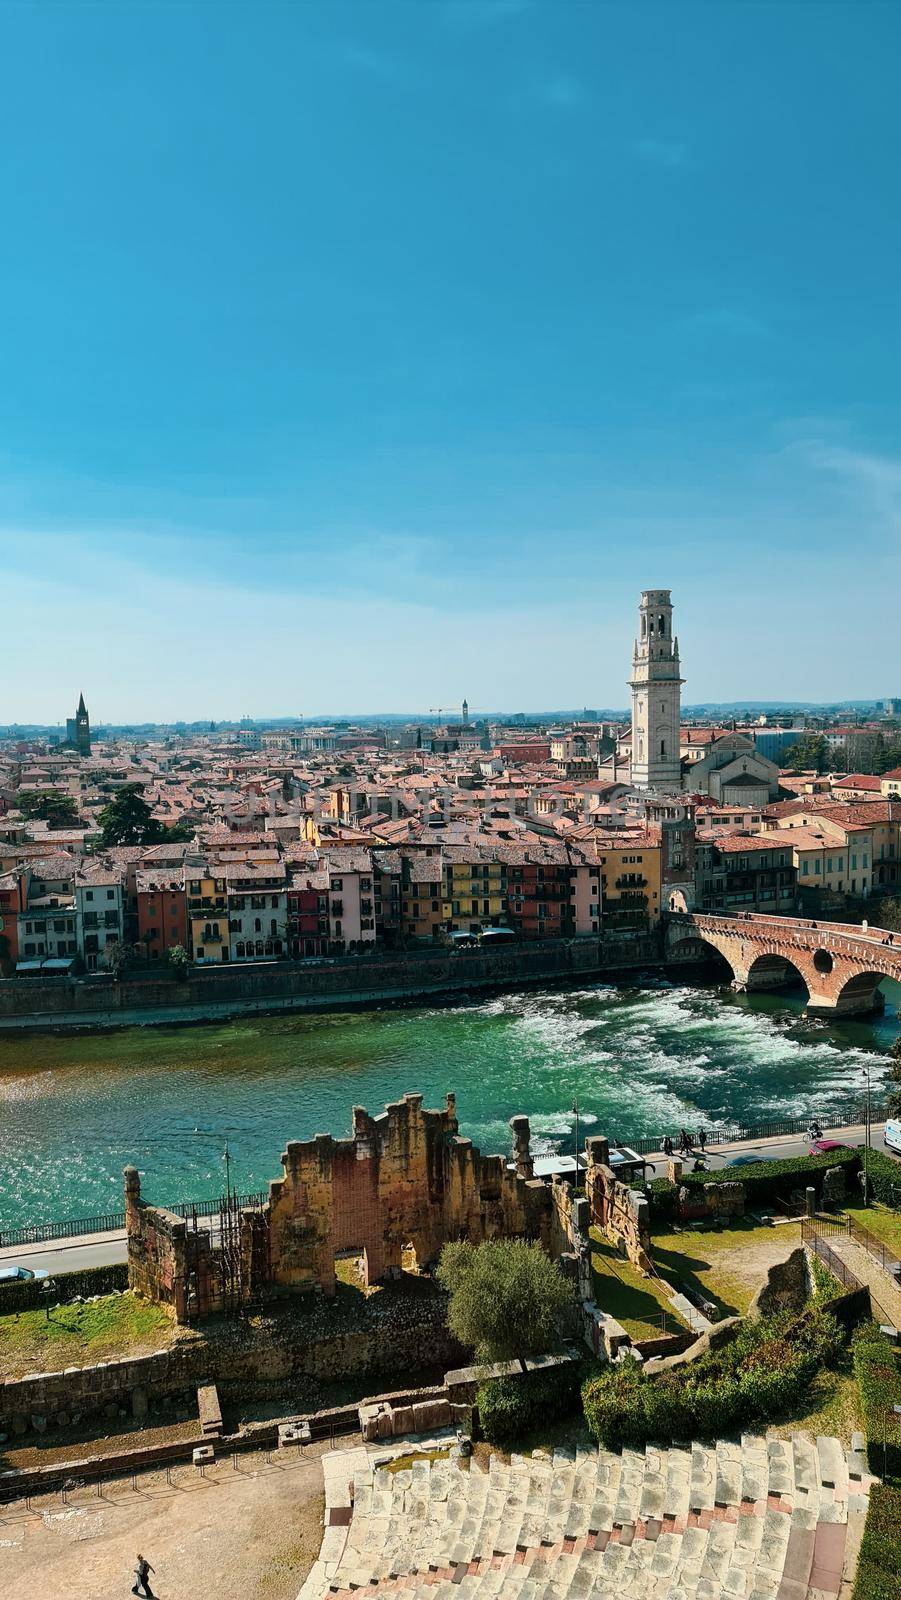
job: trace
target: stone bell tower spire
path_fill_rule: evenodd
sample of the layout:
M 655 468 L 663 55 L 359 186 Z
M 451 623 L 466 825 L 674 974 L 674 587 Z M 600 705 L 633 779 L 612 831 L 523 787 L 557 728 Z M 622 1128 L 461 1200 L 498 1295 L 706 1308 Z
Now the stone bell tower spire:
M 673 636 L 670 590 L 642 592 L 639 610 L 639 634 L 634 644 L 630 686 L 632 693 L 632 727 L 631 782 L 638 789 L 681 791 L 680 744 L 680 696 L 681 684 L 678 639 Z

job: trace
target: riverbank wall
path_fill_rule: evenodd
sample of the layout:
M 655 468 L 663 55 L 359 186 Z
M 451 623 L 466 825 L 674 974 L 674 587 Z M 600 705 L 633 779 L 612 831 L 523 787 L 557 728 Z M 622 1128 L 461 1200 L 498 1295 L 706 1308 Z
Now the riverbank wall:
M 121 980 L 15 979 L 0 981 L 0 1033 L 110 1028 L 223 1021 L 242 1016 L 307 1011 L 312 1012 L 418 1001 L 429 997 L 604 978 L 664 965 L 663 944 L 657 933 L 623 932 L 598 938 L 544 942 L 515 948 L 390 952 L 374 956 L 333 958 L 289 966 L 266 967 L 233 965 L 193 970 L 184 981 L 153 973 Z

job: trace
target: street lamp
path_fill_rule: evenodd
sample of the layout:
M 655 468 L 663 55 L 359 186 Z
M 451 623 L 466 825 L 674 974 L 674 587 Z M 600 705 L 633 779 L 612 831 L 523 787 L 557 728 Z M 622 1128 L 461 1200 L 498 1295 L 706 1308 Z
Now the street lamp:
M 869 1065 L 865 1064 L 863 1069 L 865 1078 L 866 1090 L 865 1113 L 865 1141 L 863 1157 L 862 1185 L 864 1207 L 869 1204 L 868 1153 L 871 1147 L 871 1082 Z
M 573 1097 L 572 1108 L 575 1118 L 575 1185 L 577 1189 L 579 1185 L 579 1158 L 580 1136 L 579 1107 L 577 1097 Z

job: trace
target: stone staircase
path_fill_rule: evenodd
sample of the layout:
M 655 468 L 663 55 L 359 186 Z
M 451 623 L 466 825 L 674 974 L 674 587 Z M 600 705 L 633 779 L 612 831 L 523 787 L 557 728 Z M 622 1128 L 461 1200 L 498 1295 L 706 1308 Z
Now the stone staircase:
M 385 1471 L 383 1453 L 363 1448 L 326 1456 L 326 1530 L 320 1555 L 297 1600 L 349 1599 L 361 1592 L 405 1600 L 683 1600 L 820 1600 L 837 1594 L 854 1564 L 871 1482 L 860 1451 L 845 1452 L 838 1440 L 797 1435 L 786 1441 L 745 1434 L 738 1442 L 613 1453 L 588 1449 L 512 1457 L 509 1465 L 492 1456 L 488 1473 L 455 1458 L 414 1460 L 409 1469 Z

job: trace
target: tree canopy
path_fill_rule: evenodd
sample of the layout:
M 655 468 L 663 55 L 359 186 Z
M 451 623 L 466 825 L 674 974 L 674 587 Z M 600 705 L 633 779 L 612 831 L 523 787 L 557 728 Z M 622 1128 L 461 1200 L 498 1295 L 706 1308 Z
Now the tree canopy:
M 830 751 L 828 742 L 822 733 L 807 732 L 787 750 L 785 761 L 786 767 L 795 772 L 812 771 L 822 773 L 828 770 L 830 763 Z
M 144 786 L 138 783 L 130 783 L 120 787 L 99 814 L 97 819 L 101 830 L 101 849 L 119 845 L 138 845 L 189 840 L 194 831 L 189 824 L 183 823 L 168 827 L 152 816 L 151 809 L 143 797 Z
M 21 792 L 16 795 L 16 803 L 23 816 L 30 820 L 37 819 L 47 822 L 51 829 L 59 829 L 78 825 L 80 819 L 77 804 L 73 797 L 61 790 L 51 787 L 46 789 Z
M 441 1252 L 437 1278 L 449 1293 L 448 1326 L 459 1342 L 473 1349 L 479 1361 L 492 1362 L 545 1353 L 557 1344 L 560 1329 L 573 1305 L 572 1289 L 538 1243 L 504 1239 L 473 1246 L 465 1242 L 449 1243 Z

